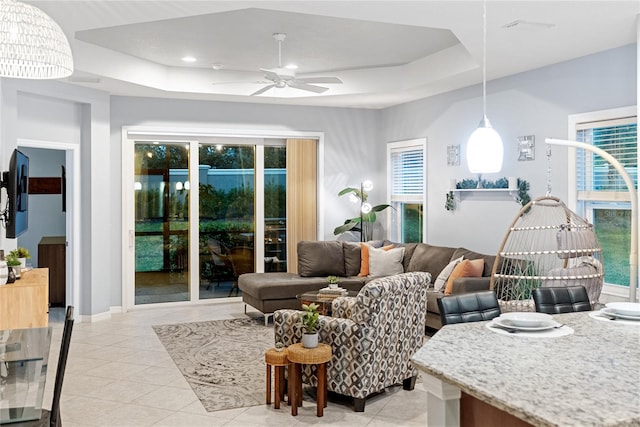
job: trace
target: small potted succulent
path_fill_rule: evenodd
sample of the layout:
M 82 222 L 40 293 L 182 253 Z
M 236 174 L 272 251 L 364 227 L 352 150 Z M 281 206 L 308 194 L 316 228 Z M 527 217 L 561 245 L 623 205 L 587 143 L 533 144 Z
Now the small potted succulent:
M 317 326 L 319 319 L 318 304 L 313 303 L 311 304 L 302 304 L 302 308 L 303 312 L 302 317 L 303 330 L 302 341 L 303 347 L 308 348 L 314 348 L 318 346 L 318 335 Z
M 278 352 L 282 352 L 284 348 L 284 344 L 281 342 L 279 341 L 275 343 L 275 350 Z
M 16 249 L 9 252 L 9 256 L 13 256 L 16 258 L 20 261 L 20 267 L 25 268 L 26 268 L 26 258 L 30 258 L 30 254 L 28 250 L 26 248 L 22 247 L 17 247 Z
M 328 276 L 327 279 L 328 287 L 331 289 L 337 289 L 339 284 L 339 280 L 337 276 Z

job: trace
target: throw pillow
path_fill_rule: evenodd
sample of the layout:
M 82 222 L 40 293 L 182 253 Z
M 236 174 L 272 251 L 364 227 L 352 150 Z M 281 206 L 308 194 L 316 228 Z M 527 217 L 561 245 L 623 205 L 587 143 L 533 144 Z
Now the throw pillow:
M 450 295 L 452 291 L 453 285 L 454 280 L 460 277 L 482 277 L 484 266 L 484 259 L 477 259 L 475 260 L 463 260 L 454 268 L 449 277 L 444 291 L 445 295 Z
M 404 256 L 405 248 L 402 247 L 385 250 L 384 248 L 381 249 L 369 248 L 369 276 L 376 277 L 384 277 L 402 273 L 404 272 L 402 261 Z
M 434 283 L 434 291 L 439 292 L 444 290 L 445 286 L 450 275 L 454 269 L 463 259 L 462 256 L 449 262 L 442 270 L 436 279 Z
M 366 243 L 361 243 L 361 260 L 360 273 L 357 275 L 361 277 L 365 277 L 370 274 L 369 267 L 369 249 L 377 249 L 372 246 Z M 385 251 L 392 249 L 394 245 L 390 244 L 391 245 L 383 246 L 381 249 Z

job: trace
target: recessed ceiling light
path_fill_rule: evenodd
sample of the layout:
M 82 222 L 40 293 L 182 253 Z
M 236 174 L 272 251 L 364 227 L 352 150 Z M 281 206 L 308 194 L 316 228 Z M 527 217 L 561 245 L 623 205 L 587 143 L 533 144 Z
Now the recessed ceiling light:
M 219 63 L 215 63 L 211 65 L 214 70 L 219 70 L 223 68 L 223 64 Z
M 186 56 L 182 57 L 182 59 L 183 62 L 192 63 L 197 61 L 197 59 L 195 57 L 191 56 Z
M 293 63 L 285 65 L 286 70 L 287 69 L 294 70 L 298 68 L 299 67 L 295 64 L 291 64 Z

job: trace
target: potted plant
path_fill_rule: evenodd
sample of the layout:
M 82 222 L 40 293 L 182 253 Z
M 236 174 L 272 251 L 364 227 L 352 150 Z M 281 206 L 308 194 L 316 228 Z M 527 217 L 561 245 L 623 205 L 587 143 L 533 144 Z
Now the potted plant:
M 337 289 L 339 284 L 339 280 L 337 276 L 328 276 L 327 279 L 328 287 L 331 289 Z
M 26 258 L 30 258 L 30 254 L 28 250 L 23 247 L 19 247 L 14 250 L 10 251 L 8 255 L 13 256 L 16 258 L 20 261 L 20 266 L 23 268 L 27 267 L 26 266 Z
M 319 318 L 318 305 L 314 303 L 310 304 L 302 304 L 302 308 L 303 312 L 302 316 L 302 320 L 304 331 L 303 330 L 302 341 L 303 347 L 308 348 L 314 348 L 318 346 L 318 337 L 317 326 Z
M 11 283 L 20 278 L 20 268 L 21 263 L 19 259 L 14 255 L 10 254 L 6 258 L 7 265 L 9 270 L 9 278 L 7 283 Z
M 334 229 L 334 235 L 338 235 L 352 230 L 360 232 L 360 241 L 365 242 L 373 239 L 373 226 L 376 221 L 377 217 L 376 213 L 384 210 L 392 206 L 388 204 L 381 204 L 374 206 L 367 202 L 368 198 L 368 193 L 373 187 L 372 182 L 368 180 L 361 183 L 360 188 L 349 187 L 345 188 L 338 193 L 338 197 L 349 194 L 354 202 L 360 202 L 360 212 L 359 216 L 345 220 L 344 224 Z
M 274 347 L 277 352 L 282 352 L 284 349 L 284 344 L 281 342 L 279 341 L 275 343 L 275 347 Z

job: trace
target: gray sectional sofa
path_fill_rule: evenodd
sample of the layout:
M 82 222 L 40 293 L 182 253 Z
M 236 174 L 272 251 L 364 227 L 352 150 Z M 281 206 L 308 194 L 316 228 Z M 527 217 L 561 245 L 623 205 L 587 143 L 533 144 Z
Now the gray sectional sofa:
M 298 262 L 298 273 L 251 273 L 240 275 L 238 285 L 242 293 L 243 302 L 255 308 L 264 314 L 266 324 L 271 315 L 278 309 L 300 309 L 300 302 L 295 296 L 306 292 L 315 291 L 327 286 L 327 276 L 339 276 L 341 287 L 351 291 L 359 291 L 372 277 L 359 277 L 361 259 L 359 243 L 335 241 L 302 241 L 297 244 Z M 442 270 L 453 260 L 462 256 L 466 259 L 484 259 L 483 277 L 474 278 L 462 277 L 454 280 L 452 294 L 489 289 L 490 276 L 496 256 L 482 254 L 462 248 L 435 246 L 424 243 L 413 243 L 403 244 L 386 241 L 367 242 L 375 247 L 391 244 L 405 249 L 402 261 L 404 272 L 420 271 L 429 272 L 433 283 Z M 434 329 L 440 329 L 441 323 L 437 299 L 445 295 L 441 292 L 435 292 L 431 284 L 427 296 L 427 313 L 424 326 Z

